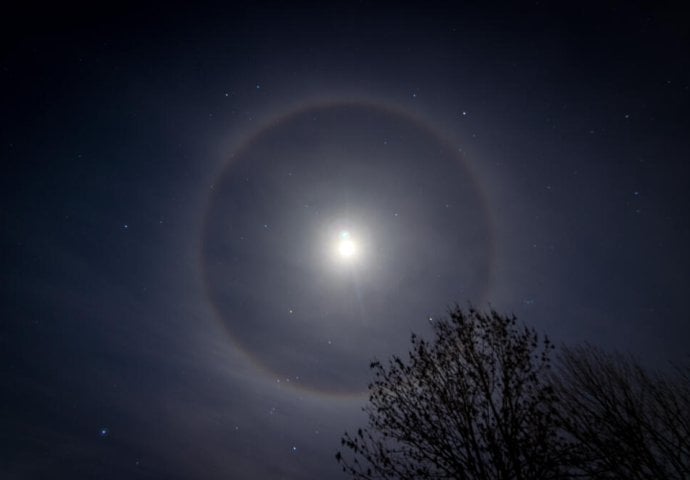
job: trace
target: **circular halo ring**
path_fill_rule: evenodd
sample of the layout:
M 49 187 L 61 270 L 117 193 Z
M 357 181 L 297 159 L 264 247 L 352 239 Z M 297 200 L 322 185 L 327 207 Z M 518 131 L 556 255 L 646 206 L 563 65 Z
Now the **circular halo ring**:
M 288 123 L 292 120 L 311 111 L 318 112 L 326 109 L 344 107 L 370 109 L 409 122 L 418 129 L 449 149 L 468 177 L 476 194 L 482 217 L 486 223 L 487 233 L 485 268 L 485 281 L 478 300 L 479 304 L 486 302 L 486 295 L 492 283 L 495 258 L 494 228 L 485 194 L 467 162 L 456 146 L 440 131 L 436 129 L 426 121 L 397 106 L 366 99 L 367 100 L 328 100 L 311 102 L 275 116 L 263 125 L 246 136 L 238 145 L 228 161 L 221 168 L 214 178 L 223 179 L 235 165 L 235 159 L 241 158 L 243 153 L 251 149 L 263 136 Z M 244 346 L 232 332 L 212 297 L 208 276 L 205 267 L 204 242 L 212 203 L 212 193 L 208 198 L 203 216 L 198 256 L 199 268 L 202 279 L 204 293 L 213 314 L 223 327 L 233 345 L 252 366 L 265 378 L 280 381 L 281 375 L 270 368 L 257 356 Z M 282 386 L 298 394 L 305 394 L 323 399 L 347 401 L 354 400 L 361 401 L 366 396 L 366 391 L 351 391 L 347 392 L 326 390 L 298 382 L 281 382 Z

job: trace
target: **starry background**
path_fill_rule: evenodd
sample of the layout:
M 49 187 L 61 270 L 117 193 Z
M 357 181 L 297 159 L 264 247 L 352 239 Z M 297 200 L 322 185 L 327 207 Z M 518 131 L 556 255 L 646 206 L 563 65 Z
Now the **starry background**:
M 333 457 L 343 431 L 361 425 L 369 360 L 405 351 L 409 332 L 428 333 L 429 324 L 455 302 L 511 312 L 560 343 L 586 342 L 633 353 L 653 367 L 687 359 L 689 272 L 688 18 L 678 7 L 632 2 L 577 3 L 567 7 L 528 2 L 406 6 L 368 2 L 318 7 L 251 4 L 188 6 L 167 2 L 157 7 L 12 9 L 4 12 L 0 63 L 2 244 L 0 471 L 3 478 L 282 478 L 287 479 L 342 478 Z M 357 234 L 363 254 L 354 265 L 340 265 L 327 255 L 333 232 L 345 227 Z

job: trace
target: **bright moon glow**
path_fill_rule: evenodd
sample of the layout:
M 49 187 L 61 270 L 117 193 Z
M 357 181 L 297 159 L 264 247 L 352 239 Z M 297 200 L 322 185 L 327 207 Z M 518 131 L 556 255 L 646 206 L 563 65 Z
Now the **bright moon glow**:
M 341 231 L 338 238 L 337 250 L 339 257 L 346 260 L 354 257 L 357 251 L 356 245 L 350 235 L 348 231 Z

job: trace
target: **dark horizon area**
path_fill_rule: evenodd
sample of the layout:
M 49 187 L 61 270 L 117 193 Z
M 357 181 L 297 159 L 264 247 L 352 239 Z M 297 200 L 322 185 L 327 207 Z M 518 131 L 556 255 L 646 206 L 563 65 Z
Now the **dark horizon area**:
M 687 361 L 690 221 L 689 18 L 682 7 L 646 2 L 607 2 L 560 5 L 527 2 L 394 5 L 371 2 L 309 6 L 261 3 L 167 4 L 141 6 L 42 6 L 6 9 L 0 51 L 2 265 L 0 457 L 1 478 L 284 479 L 345 478 L 334 458 L 343 432 L 362 423 L 370 360 L 407 352 L 410 332 L 429 335 L 429 324 L 456 303 L 512 314 L 561 345 L 590 344 L 631 354 L 652 369 Z

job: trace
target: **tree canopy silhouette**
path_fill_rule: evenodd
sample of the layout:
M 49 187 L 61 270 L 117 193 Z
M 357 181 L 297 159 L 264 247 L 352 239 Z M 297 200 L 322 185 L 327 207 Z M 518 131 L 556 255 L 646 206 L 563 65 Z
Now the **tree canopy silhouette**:
M 346 432 L 341 440 L 346 453 L 335 454 L 345 471 L 357 479 L 395 479 L 524 480 L 579 478 L 594 479 L 690 479 L 690 368 L 677 368 L 672 372 L 650 372 L 631 357 L 603 351 L 588 345 L 562 349 L 553 368 L 551 358 L 554 347 L 546 336 L 541 339 L 533 329 L 517 324 L 516 317 L 455 308 L 448 318 L 434 323 L 434 337 L 431 343 L 412 335 L 412 348 L 406 361 L 395 355 L 387 364 L 373 361 L 374 380 L 369 386 L 368 425 L 352 435 Z
M 558 375 L 554 377 L 560 408 L 560 418 L 563 428 L 575 441 L 573 451 L 577 469 L 587 478 L 654 479 L 690 479 L 690 385 L 687 368 L 668 372 L 649 372 L 631 357 L 605 352 L 590 345 L 573 348 L 564 348 L 559 358 Z
M 473 309 L 466 311 L 456 307 L 447 318 L 434 323 L 434 341 L 428 342 L 413 335 L 411 351 L 407 363 L 395 355 L 386 366 L 378 361 L 373 362 L 374 379 L 369 387 L 368 426 L 342 438 L 342 444 L 350 455 L 338 452 L 336 456 L 345 471 L 357 479 L 550 479 L 563 477 L 568 444 L 559 434 L 556 404 L 557 400 L 549 375 L 553 347 L 547 337 L 540 338 L 535 330 L 517 324 L 515 316 L 503 316 L 494 311 L 483 313 Z

